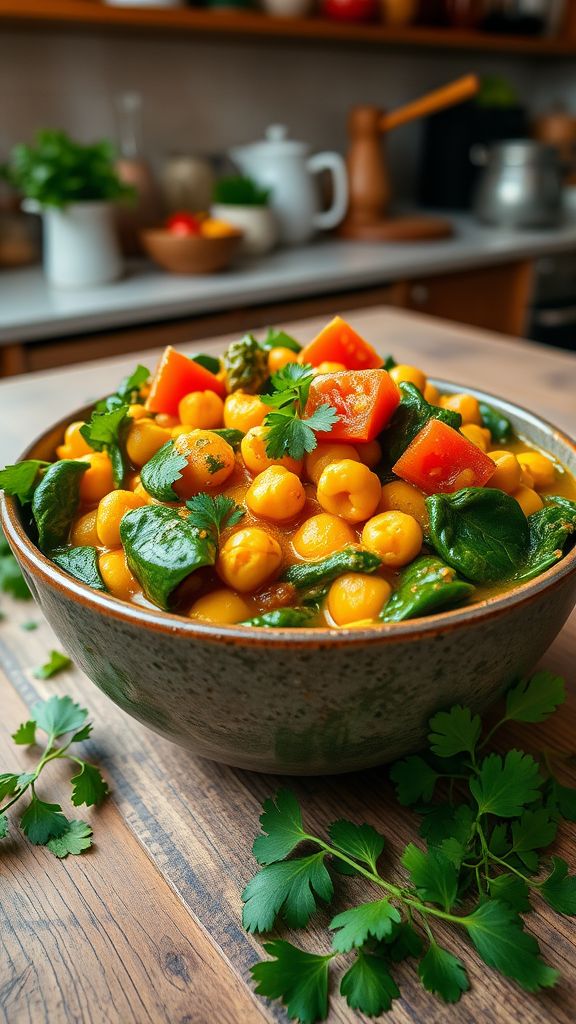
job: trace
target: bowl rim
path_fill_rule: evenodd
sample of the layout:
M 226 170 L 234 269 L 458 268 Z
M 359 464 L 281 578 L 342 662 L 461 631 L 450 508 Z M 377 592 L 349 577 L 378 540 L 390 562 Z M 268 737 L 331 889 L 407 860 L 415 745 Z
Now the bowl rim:
M 512 609 L 531 601 L 559 584 L 576 569 L 576 545 L 553 566 L 537 577 L 510 590 L 459 608 L 400 622 L 347 630 L 330 627 L 273 627 L 262 629 L 237 625 L 199 623 L 174 613 L 134 604 L 93 589 L 68 575 L 37 548 L 25 531 L 16 499 L 0 492 L 0 523 L 11 546 L 32 577 L 38 576 L 45 583 L 82 604 L 126 623 L 145 626 L 157 632 L 219 644 L 239 646 L 307 647 L 364 646 L 431 637 L 505 614 Z M 544 430 L 572 451 L 576 460 L 576 441 L 545 419 L 517 404 L 490 393 L 466 386 L 464 392 L 489 403 L 495 402 L 501 411 L 521 418 L 529 425 Z M 28 445 L 17 461 L 30 457 L 35 448 L 50 434 L 87 414 L 94 406 L 94 402 L 68 414 L 45 430 Z M 428 378 L 432 384 L 447 393 L 462 393 L 462 386 L 442 379 Z
M 171 231 L 166 228 L 142 228 L 139 233 L 141 239 L 145 241 L 150 239 L 175 240 L 175 244 L 187 244 L 194 243 L 195 245 L 235 241 L 243 237 L 245 233 L 242 229 L 230 224 L 231 230 L 227 234 L 213 237 L 201 235 L 180 235 Z

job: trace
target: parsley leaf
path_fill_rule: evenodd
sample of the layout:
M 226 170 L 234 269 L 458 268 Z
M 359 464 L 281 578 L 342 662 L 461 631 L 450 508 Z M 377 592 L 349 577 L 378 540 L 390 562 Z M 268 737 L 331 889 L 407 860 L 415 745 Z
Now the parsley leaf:
M 516 875 L 504 873 L 492 878 L 488 879 L 488 884 L 490 895 L 494 899 L 499 900 L 509 905 L 515 910 L 522 913 L 532 910 L 529 895 L 529 888 L 526 882 L 521 878 Z
M 16 464 L 9 465 L 0 471 L 0 490 L 4 490 L 6 494 L 17 497 L 23 505 L 30 502 L 37 483 L 39 474 L 42 469 L 50 464 L 40 460 L 25 460 Z
M 215 543 L 218 544 L 221 531 L 238 524 L 245 514 L 245 510 L 238 505 L 230 498 L 222 494 L 211 496 L 205 492 L 201 492 L 185 503 L 191 513 L 190 521 L 196 528 L 207 531 L 213 538 Z
M 128 414 L 128 405 L 122 404 L 108 411 L 94 411 L 89 422 L 80 427 L 80 432 L 86 442 L 96 451 L 106 451 L 110 458 L 112 465 L 114 480 L 117 487 L 121 487 L 128 468 L 127 461 L 124 450 L 126 435 L 132 419 Z
M 423 946 L 423 942 L 420 936 L 413 926 L 408 921 L 403 921 L 392 933 L 391 940 L 386 943 L 386 953 L 389 959 L 394 963 L 398 963 L 410 957 L 419 957 L 422 951 Z
M 568 865 L 562 858 L 555 856 L 552 859 L 553 870 L 546 880 L 540 885 L 540 893 L 549 905 L 557 912 L 568 915 L 576 915 L 576 876 L 568 874 Z
M 493 900 L 480 904 L 472 914 L 463 919 L 471 939 L 481 957 L 487 965 L 493 967 L 505 976 L 514 979 L 521 987 L 530 992 L 537 992 L 542 988 L 554 985 L 559 976 L 557 971 L 551 968 L 540 959 L 537 940 L 523 930 L 521 919 L 508 904 Z
M 46 845 L 51 852 L 59 858 L 64 858 L 70 854 L 77 855 L 92 845 L 92 829 L 85 821 L 74 819 L 67 822 L 67 828 L 62 834 L 49 839 Z
M 72 664 L 71 658 L 55 650 L 51 650 L 50 654 L 47 662 L 33 672 L 34 677 L 38 679 L 44 680 L 52 678 L 57 674 L 69 668 Z
M 5 796 L 10 795 L 15 791 L 18 786 L 18 775 L 11 773 L 0 774 L 0 800 L 4 798 Z
M 290 927 L 304 927 L 316 909 L 315 894 L 325 902 L 330 902 L 333 896 L 333 888 L 330 876 L 324 864 L 325 852 L 319 852 L 303 858 L 268 865 L 252 878 L 243 891 L 242 898 L 245 905 L 243 911 L 243 924 L 248 932 L 266 932 L 272 928 L 277 916 L 281 915 Z
M 316 431 L 329 432 L 339 417 L 333 407 L 327 404 L 322 404 L 308 417 L 304 419 L 304 410 L 314 375 L 313 368 L 307 364 L 289 363 L 271 377 L 272 392 L 261 396 L 261 401 L 275 409 L 265 417 L 264 424 L 267 428 L 266 441 L 266 454 L 271 458 L 281 458 L 286 455 L 299 460 L 317 447 Z
M 80 771 L 70 779 L 73 789 L 71 801 L 74 806 L 100 804 L 109 792 L 107 783 L 103 778 L 98 768 L 86 762 L 81 762 Z
M 457 957 L 433 942 L 420 962 L 418 968 L 419 976 L 425 989 L 439 996 L 445 1002 L 449 1004 L 457 1003 L 463 992 L 469 989 L 469 981 L 464 965 Z
M 87 710 L 82 708 L 69 697 L 53 696 L 47 700 L 38 702 L 31 708 L 38 728 L 55 738 L 76 730 L 83 726 L 88 714 Z
M 329 834 L 334 847 L 353 858 L 367 864 L 375 873 L 377 861 L 384 848 L 385 840 L 374 828 L 367 824 L 358 825 L 345 820 L 338 820 L 329 827 Z
M 257 984 L 256 993 L 274 999 L 280 999 L 286 1004 L 288 1015 L 304 1024 L 313 1024 L 326 1018 L 328 1011 L 328 986 L 330 955 L 320 956 L 306 952 L 281 939 L 264 944 L 264 949 L 274 960 L 257 963 L 251 967 L 251 973 Z
M 530 870 L 537 870 L 537 858 L 531 853 L 536 849 L 547 847 L 552 843 L 556 835 L 558 825 L 550 816 L 547 808 L 538 808 L 534 810 L 526 810 L 519 819 L 514 821 L 511 828 L 512 834 L 512 844 L 511 851 L 517 854 Z
M 542 722 L 554 712 L 557 706 L 565 702 L 565 687 L 563 679 L 549 672 L 543 671 L 537 673 L 529 679 L 521 681 L 508 692 L 506 698 L 506 720 L 536 723 Z
M 60 805 L 45 802 L 33 795 L 30 803 L 20 819 L 20 827 L 34 845 L 45 845 L 50 838 L 61 836 L 67 830 L 68 822 L 65 816 L 61 813 L 62 809 Z
M 104 399 L 98 402 L 95 407 L 95 412 L 104 412 L 111 411 L 121 405 L 135 404 L 141 401 L 140 394 L 141 387 L 147 382 L 150 377 L 150 371 L 140 363 L 133 372 L 121 381 L 116 392 Z
M 174 449 L 174 441 L 170 440 L 163 445 L 141 469 L 141 482 L 146 491 L 159 501 L 168 502 L 176 502 L 180 500 L 172 485 L 182 477 L 182 471 L 187 465 L 187 457 Z
M 20 745 L 33 745 L 36 741 L 36 722 L 30 719 L 29 721 L 22 723 L 12 735 L 12 738 L 15 744 Z
M 289 855 L 305 836 L 300 805 L 292 791 L 285 789 L 278 791 L 274 799 L 265 799 L 263 806 L 264 813 L 259 817 L 263 834 L 256 838 L 253 845 L 253 853 L 259 864 L 266 865 L 282 860 Z
M 401 805 L 408 806 L 416 803 L 421 799 L 428 802 L 432 799 L 437 781 L 439 777 L 437 772 L 433 770 L 423 758 L 416 754 L 395 763 L 390 770 L 389 775 L 396 787 L 397 799 Z
M 299 405 L 302 409 L 307 401 L 311 385 L 314 379 L 314 368 L 309 364 L 294 363 L 287 364 L 271 376 L 271 385 L 273 390 L 268 394 L 260 396 L 263 403 L 276 408 L 283 408 L 288 405 Z
M 383 958 L 369 953 L 359 952 L 353 964 L 341 979 L 340 992 L 345 998 L 350 1007 L 373 1017 L 377 1016 L 391 1009 L 392 1001 L 400 996 L 400 992 Z
M 445 911 L 449 911 L 454 904 L 457 896 L 458 876 L 455 866 L 441 851 L 433 849 L 425 852 L 411 843 L 406 846 L 401 859 L 402 863 L 409 873 L 418 893 L 423 900 L 439 904 Z
M 332 947 L 335 952 L 345 953 L 356 947 L 362 947 L 370 936 L 380 941 L 392 935 L 395 924 L 399 924 L 401 920 L 400 912 L 386 899 L 361 904 L 335 916 L 330 923 L 329 928 L 335 931 Z
M 552 800 L 556 805 L 559 813 L 565 820 L 572 821 L 576 821 L 576 789 L 564 786 L 554 780 L 552 791 Z
M 491 754 L 482 761 L 477 778 L 471 779 L 469 784 L 471 792 L 478 804 L 479 814 L 492 814 L 507 818 L 520 815 L 525 805 L 532 803 L 538 796 L 538 791 L 543 781 L 539 773 L 538 766 L 531 756 L 517 750 L 511 750 L 503 761 L 501 755 Z
M 481 729 L 481 721 L 478 715 L 472 716 L 469 708 L 458 705 L 451 708 L 450 712 L 439 712 L 430 721 L 431 732 L 428 737 L 432 752 L 440 757 L 446 758 L 462 752 L 473 753 L 480 737 Z

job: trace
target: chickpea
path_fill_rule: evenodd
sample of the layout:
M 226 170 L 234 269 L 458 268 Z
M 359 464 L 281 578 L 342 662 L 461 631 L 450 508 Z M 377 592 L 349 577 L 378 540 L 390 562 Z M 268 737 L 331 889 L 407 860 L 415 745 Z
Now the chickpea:
M 155 504 L 154 500 L 148 493 L 140 481 L 134 488 L 133 492 L 137 497 L 141 499 L 144 504 Z
M 277 372 L 288 364 L 297 362 L 298 354 L 288 348 L 282 347 L 275 347 L 270 350 L 268 357 L 268 370 L 271 375 Z
M 303 508 L 306 500 L 306 496 L 303 485 L 296 474 L 279 465 L 273 465 L 257 475 L 246 493 L 245 500 L 249 508 L 255 515 L 280 522 L 289 520 L 295 517 Z
M 314 370 L 315 375 L 330 374 L 346 371 L 346 367 L 344 363 L 333 361 L 322 361 Z
M 461 415 L 463 423 L 470 424 L 482 425 L 482 419 L 478 400 L 472 396 L 467 394 L 455 394 L 453 395 L 440 397 L 440 406 L 445 409 L 453 411 Z
M 250 610 L 248 604 L 237 593 L 228 589 L 222 588 L 208 593 L 196 600 L 189 612 L 189 617 L 196 620 L 224 624 L 232 624 L 240 622 L 250 617 Z
M 128 415 L 131 419 L 136 420 L 148 417 L 148 413 L 144 405 L 136 403 L 130 405 L 128 409 Z
M 255 395 L 249 395 L 236 390 L 225 399 L 223 412 L 224 424 L 225 428 L 238 429 L 245 433 L 253 427 L 261 425 L 271 409 Z
M 279 459 L 272 459 L 266 453 L 266 444 L 267 428 L 262 425 L 251 428 L 241 441 L 241 453 L 245 464 L 249 471 L 254 474 L 260 473 L 271 466 L 278 465 L 299 476 L 303 467 L 303 461 L 294 459 L 287 455 Z
M 305 456 L 305 470 L 307 478 L 312 482 L 317 484 L 324 469 L 329 465 L 334 462 L 345 460 L 361 461 L 356 447 L 346 444 L 318 444 L 316 448 Z
M 108 493 L 100 500 L 97 511 L 96 526 L 100 544 L 112 548 L 121 545 L 120 526 L 122 518 L 126 512 L 144 505 L 148 502 L 132 491 L 118 489 Z
M 130 600 L 131 596 L 139 590 L 139 584 L 128 567 L 123 548 L 103 553 L 99 557 L 98 563 L 101 576 L 106 587 L 113 596 L 125 600 Z
M 165 429 L 171 430 L 175 427 L 180 425 L 178 417 L 165 413 L 160 413 L 155 416 L 155 423 Z
M 540 490 L 552 486 L 555 480 L 555 469 L 554 464 L 549 458 L 538 452 L 523 452 L 518 455 L 518 460 L 522 468 L 528 472 L 532 478 L 534 488 Z
M 526 466 L 521 466 L 521 477 L 520 481 L 521 485 L 525 486 L 531 489 L 534 489 L 534 480 L 532 475 L 529 471 Z
M 521 485 L 518 489 L 513 492 L 512 496 L 519 504 L 526 517 L 540 510 L 543 506 L 543 501 L 534 489 Z
M 152 458 L 155 453 L 171 438 L 171 431 L 160 426 L 151 418 L 143 418 L 133 422 L 129 429 L 126 442 L 126 449 L 128 457 L 134 466 L 141 467 Z
M 385 565 L 391 568 L 399 568 L 408 564 L 418 555 L 421 549 L 423 540 L 422 530 L 416 519 L 412 516 L 400 511 L 387 511 L 379 514 L 368 521 L 365 525 L 362 532 L 362 542 L 365 547 L 381 557 Z
M 413 383 L 423 394 L 427 384 L 427 379 L 423 371 L 418 368 L 411 365 L 403 364 L 399 364 L 388 371 L 391 377 L 398 386 L 401 383 Z
M 56 452 L 59 459 L 75 459 L 91 453 L 93 450 L 83 437 L 79 430 L 86 424 L 82 421 L 76 421 L 68 425 L 65 431 L 64 440 L 63 444 L 57 447 Z
M 326 511 L 339 516 L 350 523 L 360 523 L 374 514 L 381 497 L 381 485 L 378 477 L 360 462 L 345 459 L 330 464 L 323 470 L 317 485 L 317 500 Z
M 429 524 L 429 517 L 424 494 L 414 486 L 406 482 L 398 480 L 385 484 L 382 488 L 381 500 L 378 508 L 379 512 L 394 511 L 399 511 L 411 516 L 419 523 L 422 529 L 426 530 Z
M 93 505 L 99 502 L 102 497 L 114 488 L 114 481 L 111 460 L 106 452 L 94 452 L 81 458 L 77 461 L 88 463 L 88 468 L 80 478 L 79 490 L 80 502 L 86 505 Z
M 469 440 L 483 451 L 487 452 L 489 446 L 492 440 L 490 432 L 487 428 L 484 428 L 475 423 L 465 423 L 460 427 L 460 432 Z
M 235 532 L 221 547 L 217 564 L 217 572 L 228 586 L 242 593 L 256 590 L 272 577 L 278 570 L 282 561 L 282 550 L 277 540 L 265 530 L 257 527 L 248 527 Z
M 292 544 L 295 551 L 300 557 L 313 560 L 324 557 L 349 545 L 357 543 L 357 537 L 351 526 L 338 516 L 327 513 L 319 513 L 306 520 L 299 528 L 292 539 Z
M 428 381 L 424 390 L 423 395 L 425 399 L 429 404 L 434 405 L 439 405 L 440 399 L 440 393 L 436 386 L 429 382 Z
M 509 494 L 513 494 L 521 484 L 521 467 L 515 455 L 511 452 L 504 450 L 496 450 L 488 453 L 490 458 L 495 464 L 495 471 L 488 481 L 487 486 L 493 488 L 497 488 Z
M 190 427 L 200 429 L 220 428 L 223 424 L 224 402 L 214 391 L 206 391 L 195 391 L 185 396 L 179 403 L 178 410 L 181 423 Z
M 372 621 L 377 618 L 384 605 L 388 600 L 391 594 L 391 585 L 381 577 L 367 575 L 359 573 L 349 573 L 340 577 L 332 583 L 328 594 L 327 605 L 329 613 L 336 624 L 340 626 L 345 626 L 363 620 Z
M 220 436 L 208 430 L 193 430 L 174 439 L 174 452 L 186 456 L 187 464 L 181 471 L 181 478 L 173 483 L 173 489 L 180 498 L 186 499 L 203 490 L 217 488 L 226 481 L 233 471 L 235 464 L 235 456 L 232 447 Z
M 378 441 L 374 440 L 373 441 L 357 444 L 356 449 L 361 462 L 371 469 L 378 465 L 382 458 L 382 449 Z
M 99 546 L 100 542 L 96 527 L 96 522 L 97 510 L 93 510 L 80 516 L 72 525 L 70 536 L 70 543 L 74 546 Z

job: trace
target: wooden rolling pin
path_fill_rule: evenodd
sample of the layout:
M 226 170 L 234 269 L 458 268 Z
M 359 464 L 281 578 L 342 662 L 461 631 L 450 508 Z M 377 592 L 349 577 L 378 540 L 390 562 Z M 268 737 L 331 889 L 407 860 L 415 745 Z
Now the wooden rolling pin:
M 416 119 L 429 115 L 447 107 L 458 104 L 476 95 L 480 87 L 480 82 L 476 75 L 470 74 L 429 93 L 422 97 L 390 113 L 381 114 L 378 123 L 379 131 L 383 133 L 389 131 Z

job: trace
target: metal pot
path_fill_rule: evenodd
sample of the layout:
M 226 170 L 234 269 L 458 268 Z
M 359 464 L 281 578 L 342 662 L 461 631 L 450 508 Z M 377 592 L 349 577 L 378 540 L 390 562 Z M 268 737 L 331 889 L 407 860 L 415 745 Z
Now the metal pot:
M 482 222 L 513 229 L 550 227 L 558 223 L 562 210 L 562 171 L 556 150 L 551 146 L 536 141 L 520 139 L 497 143 L 487 147 L 473 147 L 471 158 L 476 165 L 484 168 L 477 185 L 474 202 L 474 211 Z

